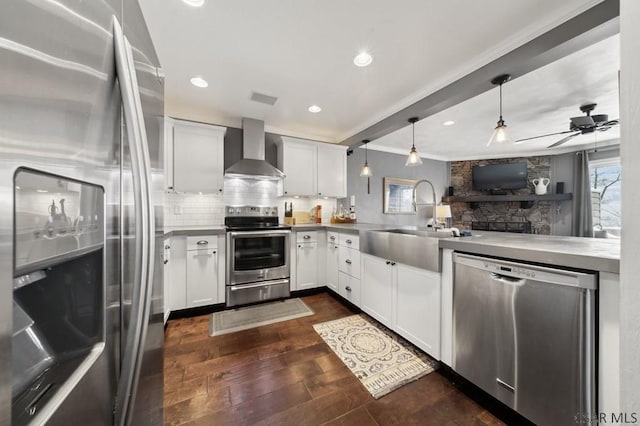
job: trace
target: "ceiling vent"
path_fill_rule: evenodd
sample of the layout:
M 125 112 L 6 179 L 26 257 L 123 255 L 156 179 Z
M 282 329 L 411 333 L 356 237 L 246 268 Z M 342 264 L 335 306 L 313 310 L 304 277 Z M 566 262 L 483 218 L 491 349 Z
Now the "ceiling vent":
M 253 101 L 265 104 L 272 106 L 277 102 L 278 98 L 276 97 L 263 94 L 255 92 L 252 92 L 250 99 Z

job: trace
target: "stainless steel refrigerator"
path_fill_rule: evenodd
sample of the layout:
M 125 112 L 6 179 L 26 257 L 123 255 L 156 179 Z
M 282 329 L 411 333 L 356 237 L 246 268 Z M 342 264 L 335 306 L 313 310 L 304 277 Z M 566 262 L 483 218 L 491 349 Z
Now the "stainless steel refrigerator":
M 11 0 L 3 3 L 0 21 L 0 366 L 0 425 L 19 424 L 162 424 L 163 277 L 160 257 L 163 238 L 163 146 L 164 84 L 161 69 L 141 12 L 136 0 Z

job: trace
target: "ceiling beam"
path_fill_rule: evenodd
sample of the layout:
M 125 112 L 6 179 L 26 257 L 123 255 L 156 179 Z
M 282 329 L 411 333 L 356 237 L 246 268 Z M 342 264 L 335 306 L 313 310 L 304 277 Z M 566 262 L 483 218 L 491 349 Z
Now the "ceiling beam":
M 512 80 L 616 34 L 619 32 L 619 0 L 606 0 L 480 68 L 373 125 L 340 142 L 341 145 L 356 146 L 366 139 L 373 141 L 408 125 L 408 119 L 412 117 L 426 118 L 474 97 L 495 87 L 490 81 L 499 74 L 510 74 Z

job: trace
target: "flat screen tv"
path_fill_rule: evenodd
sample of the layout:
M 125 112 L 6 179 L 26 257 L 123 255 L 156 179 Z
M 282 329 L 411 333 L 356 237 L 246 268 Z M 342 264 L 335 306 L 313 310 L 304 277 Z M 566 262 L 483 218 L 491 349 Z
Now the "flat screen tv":
M 495 190 L 518 189 L 528 187 L 527 174 L 527 165 L 524 161 L 519 163 L 505 163 L 473 166 L 472 171 L 472 184 L 474 190 Z

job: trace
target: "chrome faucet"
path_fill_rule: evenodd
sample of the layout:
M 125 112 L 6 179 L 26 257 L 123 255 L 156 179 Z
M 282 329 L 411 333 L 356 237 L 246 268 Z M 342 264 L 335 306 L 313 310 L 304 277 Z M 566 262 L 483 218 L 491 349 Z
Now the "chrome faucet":
M 412 203 L 414 211 L 417 213 L 417 205 L 429 205 L 429 203 L 417 203 L 417 189 L 420 184 L 424 183 L 428 183 L 431 188 L 432 194 L 433 216 L 432 215 L 433 225 L 434 229 L 438 229 L 439 225 L 436 216 L 436 206 L 437 204 L 435 190 L 433 185 L 430 181 L 426 179 L 421 180 L 417 181 L 413 188 L 412 197 Z

